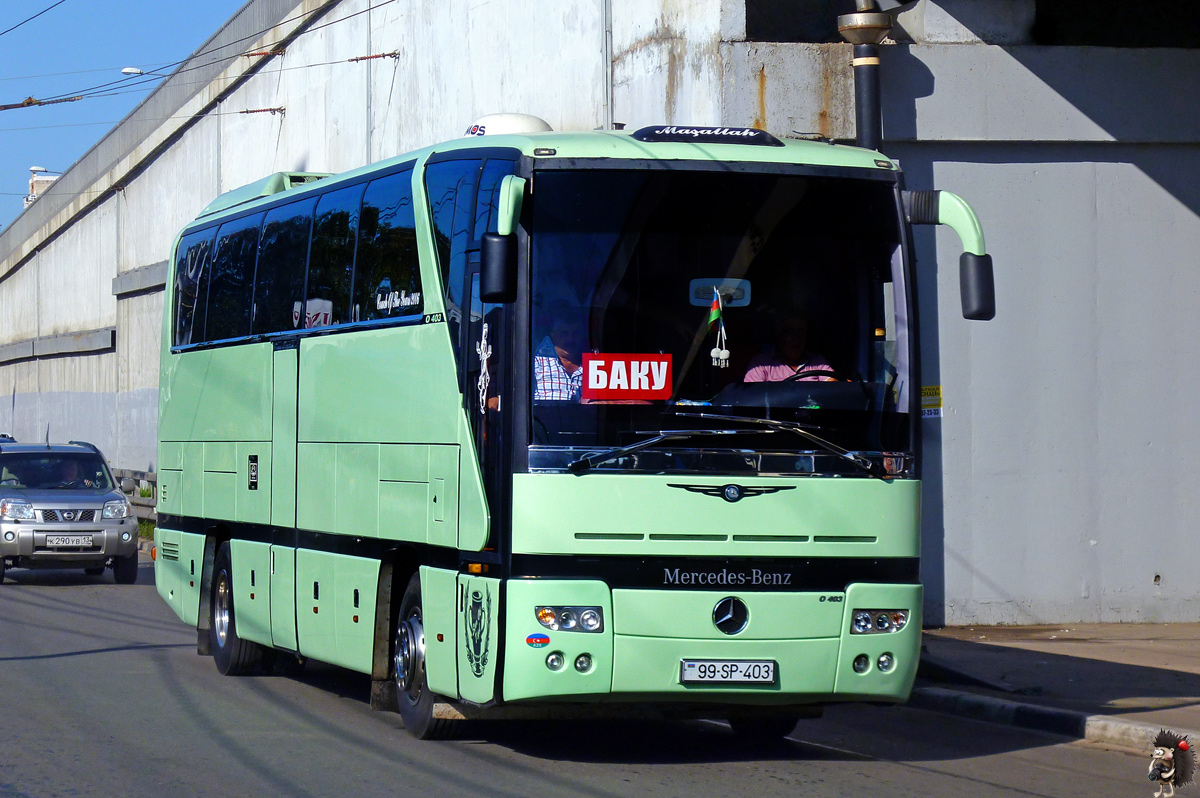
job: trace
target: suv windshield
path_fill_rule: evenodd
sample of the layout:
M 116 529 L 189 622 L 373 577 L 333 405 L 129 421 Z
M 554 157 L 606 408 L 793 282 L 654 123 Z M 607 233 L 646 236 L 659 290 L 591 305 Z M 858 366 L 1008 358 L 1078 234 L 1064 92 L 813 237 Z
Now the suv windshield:
M 902 474 L 910 461 L 908 330 L 901 236 L 893 182 L 796 174 L 651 170 L 544 170 L 535 175 L 532 244 L 532 470 L 556 470 L 597 449 L 629 446 L 665 430 L 746 428 L 747 435 L 672 437 L 601 464 L 597 468 L 774 473 L 854 473 L 853 464 L 786 428 L 739 422 L 737 416 L 799 423 L 844 450 L 889 454 L 888 471 Z
M 0 486 L 8 488 L 43 490 L 67 490 L 90 489 L 104 491 L 113 490 L 112 481 L 102 459 L 95 454 L 47 452 L 43 453 L 0 453 Z

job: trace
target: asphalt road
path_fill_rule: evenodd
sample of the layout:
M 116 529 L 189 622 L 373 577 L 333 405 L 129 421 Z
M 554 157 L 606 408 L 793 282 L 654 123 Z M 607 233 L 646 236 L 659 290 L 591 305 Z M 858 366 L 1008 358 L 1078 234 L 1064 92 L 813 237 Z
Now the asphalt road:
M 109 575 L 93 578 L 80 573 L 10 570 L 0 593 L 0 798 L 27 796 L 385 796 L 686 796 L 693 798 L 748 796 L 1127 796 L 1154 793 L 1146 777 L 1148 757 L 908 708 L 854 706 L 831 708 L 821 720 L 802 721 L 788 741 L 762 750 L 746 746 L 721 723 L 578 723 L 500 722 L 470 726 L 462 740 L 421 743 L 406 736 L 398 716 L 369 711 L 367 677 L 312 662 L 300 677 L 220 677 L 209 658 L 195 655 L 194 631 L 182 625 L 156 595 L 151 565 L 145 561 L 135 586 L 116 586 Z

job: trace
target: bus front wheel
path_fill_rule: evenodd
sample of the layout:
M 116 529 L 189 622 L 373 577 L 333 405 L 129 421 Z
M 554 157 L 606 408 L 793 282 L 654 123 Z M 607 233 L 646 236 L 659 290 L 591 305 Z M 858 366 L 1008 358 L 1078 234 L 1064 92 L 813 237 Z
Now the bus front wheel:
M 263 650 L 257 643 L 241 639 L 237 635 L 230 548 L 229 542 L 221 543 L 216 557 L 211 591 L 210 618 L 210 648 L 219 672 L 225 675 L 237 675 L 249 672 L 257 668 L 261 662 Z
M 453 720 L 433 718 L 435 695 L 429 690 L 425 665 L 425 643 L 423 623 L 420 577 L 418 572 L 412 576 L 402 599 L 396 620 L 392 664 L 392 677 L 395 682 L 399 712 L 408 732 L 418 739 L 438 739 L 450 736 L 453 730 Z

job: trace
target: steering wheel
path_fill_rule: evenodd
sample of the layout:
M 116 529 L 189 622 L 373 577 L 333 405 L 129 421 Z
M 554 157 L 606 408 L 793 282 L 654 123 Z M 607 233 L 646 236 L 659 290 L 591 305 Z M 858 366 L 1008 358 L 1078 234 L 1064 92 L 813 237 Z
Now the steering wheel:
M 807 369 L 795 373 L 785 378 L 782 382 L 795 382 L 809 376 L 823 376 L 831 378 L 834 381 L 850 381 L 850 379 L 839 373 L 831 370 L 823 369 Z

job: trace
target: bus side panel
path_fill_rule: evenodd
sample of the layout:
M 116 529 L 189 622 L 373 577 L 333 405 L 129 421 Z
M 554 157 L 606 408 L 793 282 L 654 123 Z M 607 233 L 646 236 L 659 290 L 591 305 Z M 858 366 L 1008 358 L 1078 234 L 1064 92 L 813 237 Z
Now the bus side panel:
M 427 527 L 431 500 L 429 486 L 430 445 L 387 444 L 380 447 L 378 518 L 377 524 L 380 538 L 424 543 L 427 538 Z
M 462 636 L 458 657 L 458 676 L 460 697 L 476 703 L 486 703 L 494 698 L 497 662 L 499 647 L 498 618 L 501 604 L 500 597 L 501 583 L 498 579 L 460 575 L 459 582 L 462 591 L 459 611 Z
M 462 443 L 462 450 L 465 454 L 461 459 L 461 476 L 459 508 L 458 547 L 466 551 L 479 551 L 485 546 L 489 536 L 489 515 L 485 490 L 471 429 L 464 414 L 460 422 L 460 432 Z
M 335 568 L 332 555 L 308 549 L 297 549 L 296 554 L 296 586 L 295 590 L 297 649 L 302 655 L 331 662 L 336 655 L 336 641 L 334 627 Z
M 272 642 L 271 627 L 270 572 L 270 544 L 233 539 L 230 543 L 230 553 L 232 561 L 232 577 L 234 590 L 235 630 L 240 638 L 270 646 Z
M 429 456 L 429 470 L 431 477 L 428 490 L 429 494 L 428 506 L 427 539 L 430 544 L 454 547 L 459 542 L 459 446 L 431 446 Z
M 297 447 L 297 491 L 296 524 L 299 528 L 317 531 L 332 531 L 334 524 L 334 506 L 336 461 L 336 446 L 332 444 L 300 443 Z M 297 607 L 302 606 L 302 596 L 298 588 Z
M 201 515 L 207 519 L 236 520 L 237 471 L 236 466 L 236 444 L 225 442 L 210 442 L 202 444 L 203 458 L 202 482 L 203 486 Z
M 272 437 L 270 495 L 271 499 L 270 514 L 272 524 L 289 528 L 295 526 L 296 504 L 296 386 L 298 363 L 298 349 L 288 349 L 274 352 Z M 264 471 L 260 463 L 260 474 Z M 294 629 L 292 637 L 294 646 Z
M 457 658 L 458 645 L 457 618 L 458 575 L 456 571 L 438 569 L 423 565 L 420 570 L 423 620 L 426 646 L 426 668 L 429 687 L 433 692 L 452 698 L 458 698 L 458 681 Z
M 203 534 L 183 533 L 181 539 L 179 564 L 180 568 L 179 596 L 180 602 L 179 615 L 184 622 L 193 626 L 197 625 L 201 612 L 207 613 L 209 608 L 200 609 L 201 582 L 203 578 L 203 572 L 206 538 Z
M 160 404 L 159 435 L 160 441 L 236 441 L 267 440 L 270 436 L 272 393 L 272 343 L 259 343 L 188 352 L 164 358 L 160 380 L 162 387 Z
M 271 546 L 271 628 L 273 645 L 293 651 L 297 649 L 296 600 L 296 549 L 284 546 Z
M 353 333 L 307 338 L 301 341 L 298 404 L 298 440 L 305 442 L 374 441 L 381 443 L 456 443 L 462 403 L 445 323 L 432 323 L 357 331 Z
M 272 463 L 271 446 L 270 442 L 240 442 L 236 444 L 235 519 L 243 523 L 270 524 L 271 507 Z
M 154 541 L 157 551 L 155 562 L 155 584 L 160 597 L 182 618 L 180 604 L 179 585 L 181 576 L 180 567 L 181 537 L 183 533 L 157 526 L 154 532 Z
M 333 611 L 336 653 L 332 663 L 363 673 L 371 673 L 374 637 L 375 608 L 380 564 L 378 560 L 338 555 L 334 555 L 334 573 L 335 577 Z

